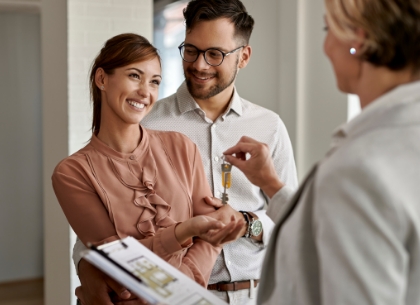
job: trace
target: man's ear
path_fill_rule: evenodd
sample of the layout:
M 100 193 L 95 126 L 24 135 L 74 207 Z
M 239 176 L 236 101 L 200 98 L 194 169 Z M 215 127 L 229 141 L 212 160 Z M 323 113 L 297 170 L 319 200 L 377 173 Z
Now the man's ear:
M 95 83 L 98 88 L 102 90 L 104 90 L 106 84 L 106 80 L 107 76 L 105 72 L 102 68 L 99 67 L 96 71 L 95 74 Z
M 240 68 L 241 69 L 246 67 L 250 59 L 252 51 L 252 48 L 248 45 L 246 45 L 246 46 L 242 48 L 241 54 L 239 60 L 238 68 Z

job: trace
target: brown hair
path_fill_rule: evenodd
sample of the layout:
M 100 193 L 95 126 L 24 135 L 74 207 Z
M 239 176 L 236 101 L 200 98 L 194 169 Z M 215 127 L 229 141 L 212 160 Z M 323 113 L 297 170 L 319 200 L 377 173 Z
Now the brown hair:
M 101 121 L 101 91 L 97 86 L 95 82 L 95 75 L 98 68 L 102 68 L 106 74 L 113 74 L 114 69 L 128 65 L 136 62 L 150 60 L 154 58 L 158 58 L 160 63 L 160 57 L 156 48 L 145 38 L 139 35 L 131 33 L 126 33 L 113 37 L 107 41 L 94 61 L 91 69 L 89 82 L 90 86 L 91 97 L 93 104 L 93 112 L 92 131 L 96 136 L 99 132 Z
M 399 70 L 410 67 L 416 72 L 420 69 L 420 0 L 325 0 L 327 11 L 327 17 L 330 27 L 339 38 L 346 40 L 351 40 L 356 39 L 354 29 L 361 28 L 366 32 L 367 36 L 366 40 L 361 51 L 361 55 L 363 59 L 377 66 L 385 66 L 392 70 Z
M 254 25 L 254 20 L 248 13 L 244 5 L 240 0 L 191 0 L 183 12 L 187 31 L 192 29 L 194 25 L 201 21 L 208 21 L 220 18 L 227 18 L 235 25 L 235 36 L 239 37 L 246 44 L 248 44 Z

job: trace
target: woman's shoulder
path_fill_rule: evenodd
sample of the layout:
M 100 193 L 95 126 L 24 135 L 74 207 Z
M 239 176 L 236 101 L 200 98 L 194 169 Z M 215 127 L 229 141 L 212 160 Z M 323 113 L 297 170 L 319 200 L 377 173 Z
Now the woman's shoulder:
M 171 131 L 163 131 L 148 129 L 146 129 L 149 135 L 149 140 L 150 138 L 151 143 L 157 141 L 161 142 L 164 146 L 172 147 L 178 149 L 184 149 L 187 151 L 196 151 L 196 144 L 185 135 L 179 132 Z
M 170 131 L 166 131 L 148 130 L 149 138 L 149 145 L 155 156 L 160 156 L 165 157 L 171 160 L 171 162 L 179 171 L 183 171 L 188 168 L 191 168 L 199 154 L 196 144 L 183 134 L 178 132 Z
M 61 160 L 56 166 L 53 172 L 53 176 L 60 174 L 68 175 L 70 176 L 77 172 L 83 171 L 86 166 L 88 166 L 88 162 L 86 156 L 92 148 L 90 144 L 87 144 L 86 146 L 78 151 L 67 157 Z

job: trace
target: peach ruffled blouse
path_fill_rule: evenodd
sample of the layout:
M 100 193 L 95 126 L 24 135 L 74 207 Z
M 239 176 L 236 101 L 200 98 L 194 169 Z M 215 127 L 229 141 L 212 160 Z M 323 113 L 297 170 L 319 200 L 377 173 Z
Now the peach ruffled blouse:
M 203 200 L 204 196 L 212 196 L 204 171 L 199 151 L 193 142 L 180 133 L 155 131 L 142 128 L 142 139 L 138 147 L 130 154 L 120 153 L 110 148 L 94 135 L 87 146 L 60 162 L 55 169 L 52 177 L 53 187 L 59 202 L 72 228 L 84 244 L 91 243 L 97 245 L 129 236 L 133 236 L 158 255 L 203 285 L 207 284 L 213 265 L 221 250 L 199 239 L 186 245 L 178 244 L 174 233 L 175 225 L 194 216 L 215 211 L 212 207 L 205 204 Z

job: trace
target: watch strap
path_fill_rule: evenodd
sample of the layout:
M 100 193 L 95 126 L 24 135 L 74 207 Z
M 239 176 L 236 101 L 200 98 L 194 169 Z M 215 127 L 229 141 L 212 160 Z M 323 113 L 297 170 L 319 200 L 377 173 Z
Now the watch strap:
M 254 224 L 259 223 L 261 224 L 261 222 L 255 214 L 251 212 L 245 212 L 247 213 L 249 218 L 248 235 L 250 237 L 257 236 L 260 234 L 255 234 L 254 236 L 253 228 Z
M 238 211 L 243 214 L 245 220 L 247 225 L 247 228 L 244 235 L 242 237 L 248 238 L 249 236 L 250 238 L 250 227 L 251 223 L 250 220 L 250 216 L 247 212 L 243 211 Z

